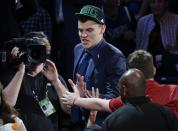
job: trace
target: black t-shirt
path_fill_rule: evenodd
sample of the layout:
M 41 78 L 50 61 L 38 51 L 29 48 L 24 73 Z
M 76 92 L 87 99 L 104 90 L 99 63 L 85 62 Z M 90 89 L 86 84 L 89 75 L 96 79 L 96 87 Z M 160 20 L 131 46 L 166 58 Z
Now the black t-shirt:
M 16 109 L 19 111 L 21 119 L 22 119 L 28 131 L 59 131 L 61 130 L 60 125 L 60 114 L 59 114 L 61 111 L 59 100 L 55 90 L 52 85 L 46 84 L 50 82 L 41 74 L 39 74 L 35 77 L 32 77 L 26 74 L 25 73 L 21 87 L 16 105 Z M 55 107 L 56 111 L 56 112 L 47 117 L 45 116 L 40 107 L 38 104 L 38 101 L 35 100 L 35 96 L 38 96 L 38 99 L 41 100 L 45 97 L 46 91 L 47 93 L 49 98 L 53 106 Z M 60 77 L 58 78 L 65 84 L 64 80 Z M 34 90 L 36 95 L 33 94 L 33 92 Z M 47 85 L 47 89 L 46 87 Z
M 132 131 L 130 130 L 139 131 L 177 131 L 178 129 L 178 123 L 177 119 L 175 115 L 171 110 L 166 107 L 153 103 L 147 98 L 143 96 L 138 96 L 140 97 L 136 97 L 128 99 L 127 98 L 125 105 L 117 110 L 109 116 L 108 116 L 104 122 L 103 127 L 101 130 L 102 131 Z

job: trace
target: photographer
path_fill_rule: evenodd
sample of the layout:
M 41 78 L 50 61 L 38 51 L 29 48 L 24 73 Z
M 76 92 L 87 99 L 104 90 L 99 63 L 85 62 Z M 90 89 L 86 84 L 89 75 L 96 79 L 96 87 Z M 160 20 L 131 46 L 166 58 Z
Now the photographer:
M 25 64 L 21 63 L 19 70 L 16 74 L 16 81 L 12 85 L 7 87 L 4 91 L 5 95 L 6 93 L 8 103 L 15 106 L 21 114 L 21 117 L 28 131 L 61 131 L 59 123 L 61 109 L 67 112 L 68 108 L 60 102 L 60 99 L 59 99 L 66 89 L 66 84 L 63 79 L 59 74 L 58 76 L 57 70 L 55 64 L 51 61 L 47 59 L 48 54 L 50 51 L 50 45 L 48 41 L 46 36 L 41 32 L 31 32 L 25 36 L 24 43 L 28 44 L 27 45 L 27 52 L 21 52 L 18 47 L 14 47 L 11 52 L 12 56 L 17 58 L 22 57 L 25 53 L 27 57 Z M 60 103 L 62 108 L 59 107 Z

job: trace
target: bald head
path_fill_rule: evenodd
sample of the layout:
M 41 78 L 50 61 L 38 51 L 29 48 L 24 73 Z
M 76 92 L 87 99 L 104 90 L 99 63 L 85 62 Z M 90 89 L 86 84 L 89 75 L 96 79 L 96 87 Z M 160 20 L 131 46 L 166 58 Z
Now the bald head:
M 130 69 L 124 73 L 120 79 L 119 83 L 120 85 L 120 90 L 122 99 L 134 97 L 139 96 L 145 96 L 146 83 L 145 78 L 143 74 L 140 70 L 136 69 Z

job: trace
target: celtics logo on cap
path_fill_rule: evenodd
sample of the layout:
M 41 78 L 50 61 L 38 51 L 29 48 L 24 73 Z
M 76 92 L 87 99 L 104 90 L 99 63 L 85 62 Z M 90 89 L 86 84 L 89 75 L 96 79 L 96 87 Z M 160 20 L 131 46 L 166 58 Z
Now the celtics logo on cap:
M 97 7 L 91 5 L 87 5 L 85 6 L 81 9 L 80 13 L 76 13 L 77 16 L 85 16 L 93 20 L 98 23 L 103 24 L 104 24 L 104 15 L 101 9 Z
M 80 13 L 83 14 L 85 14 L 89 16 L 97 18 L 97 14 L 96 10 L 90 7 L 86 7 L 88 8 L 83 8 Z

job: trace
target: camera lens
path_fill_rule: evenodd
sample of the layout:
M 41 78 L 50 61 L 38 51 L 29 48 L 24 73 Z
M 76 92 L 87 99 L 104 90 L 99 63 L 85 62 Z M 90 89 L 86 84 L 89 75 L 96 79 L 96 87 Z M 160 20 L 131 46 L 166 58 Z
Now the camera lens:
M 29 45 L 29 49 L 28 54 L 30 58 L 30 63 L 40 63 L 45 61 L 46 59 L 46 55 L 47 57 L 46 53 L 46 49 L 44 45 L 31 45 L 30 47 Z

